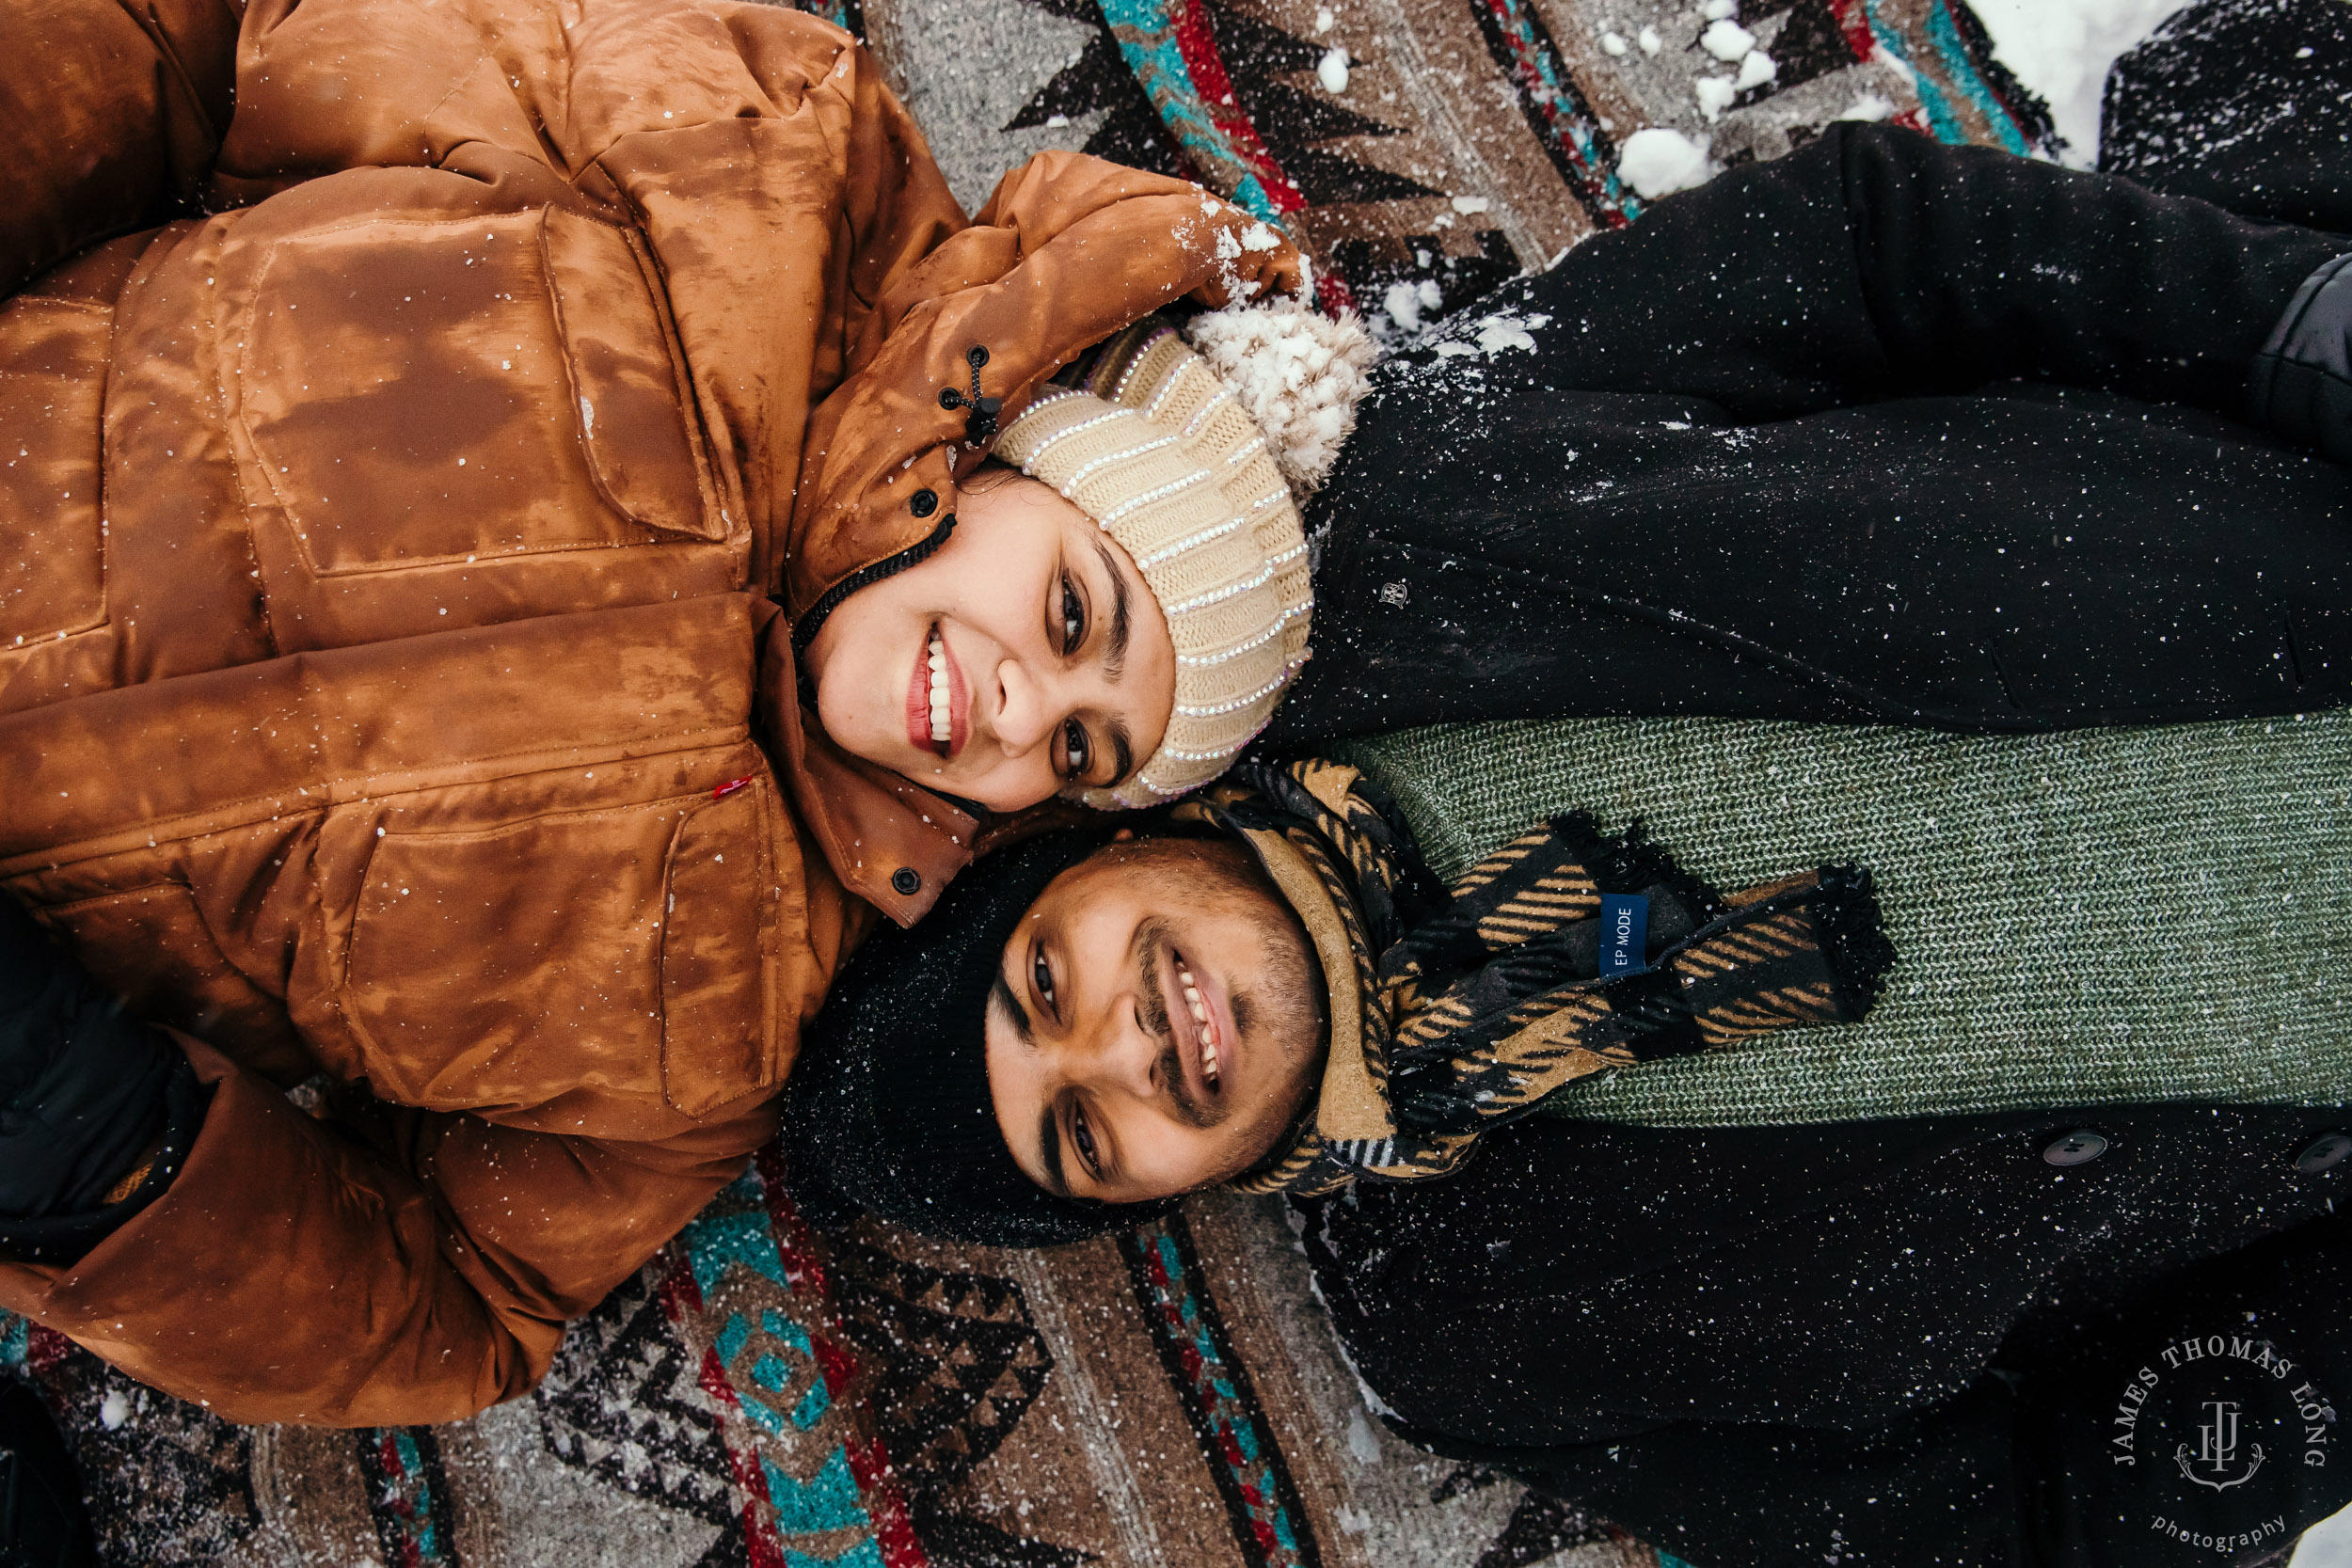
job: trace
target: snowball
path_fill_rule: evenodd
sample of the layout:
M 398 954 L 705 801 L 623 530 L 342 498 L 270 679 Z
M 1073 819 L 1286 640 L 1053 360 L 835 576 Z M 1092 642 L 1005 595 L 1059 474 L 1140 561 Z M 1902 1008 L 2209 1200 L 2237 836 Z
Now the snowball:
M 1707 119 L 1713 122 L 1736 100 L 1739 90 L 1732 77 L 1702 77 L 1694 83 L 1694 91 L 1698 103 Z
M 1536 314 L 1522 318 L 1508 309 L 1485 318 L 1478 324 L 1477 347 L 1490 357 L 1513 347 L 1533 353 L 1536 346 L 1531 332 L 1549 323 L 1549 315 Z
M 1735 87 L 1742 91 L 1772 82 L 1776 77 L 1776 64 L 1769 55 L 1760 50 L 1754 50 L 1741 60 L 1735 81 Z
M 1334 46 L 1323 55 L 1316 69 L 1319 83 L 1327 92 L 1337 95 L 1345 93 L 1349 86 L 1350 67 L 1348 53 L 1343 47 Z
M 1653 26 L 1643 26 L 1637 35 L 1637 41 L 1641 49 L 1646 54 L 1654 55 L 1660 53 L 1662 47 L 1662 39 Z
M 1702 35 L 1700 44 L 1714 57 L 1726 63 L 1735 63 L 1743 58 L 1756 45 L 1755 36 L 1736 22 L 1726 18 L 1712 22 Z
M 1715 171 L 1708 159 L 1707 143 L 1692 139 L 1672 128 L 1653 127 L 1638 131 L 1622 145 L 1617 173 L 1645 201 L 1706 183 Z
M 1622 36 L 1613 31 L 1606 31 L 1600 35 L 1600 44 L 1605 53 L 1613 56 L 1621 56 L 1627 54 L 1629 46 L 1627 40 Z

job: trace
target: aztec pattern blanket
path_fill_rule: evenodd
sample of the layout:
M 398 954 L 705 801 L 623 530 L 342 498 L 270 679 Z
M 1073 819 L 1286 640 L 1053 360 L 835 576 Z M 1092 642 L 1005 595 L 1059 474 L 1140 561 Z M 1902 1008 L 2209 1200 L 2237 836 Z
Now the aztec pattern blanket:
M 1370 1414 L 1313 1299 L 1278 1200 L 1214 1196 L 1136 1235 L 1039 1255 L 940 1247 L 877 1227 L 826 1241 L 790 1212 L 771 1152 L 570 1337 L 553 1375 L 534 1396 L 447 1428 L 358 1431 L 240 1428 L 137 1386 L 55 1335 L 0 1318 L 0 1358 L 48 1400 L 85 1471 L 108 1562 L 362 1568 L 628 1563 L 630 1568 L 1378 1568 L 1404 1562 L 1440 1568 L 1676 1568 L 1624 1532 L 1489 1475 L 1403 1449 Z M 1998 69 L 1963 0 L 1750 0 L 1711 49 L 1696 0 L 810 0 L 876 46 L 968 206 L 1007 168 L 1042 148 L 1073 148 L 1193 176 L 1285 225 L 1317 258 L 1326 302 L 1362 307 L 1383 331 L 1411 331 L 1643 209 L 1618 150 L 1639 129 L 1677 129 L 1722 166 L 1779 155 L 1846 114 L 1899 119 L 1954 140 L 2026 150 L 2046 142 L 2047 120 Z

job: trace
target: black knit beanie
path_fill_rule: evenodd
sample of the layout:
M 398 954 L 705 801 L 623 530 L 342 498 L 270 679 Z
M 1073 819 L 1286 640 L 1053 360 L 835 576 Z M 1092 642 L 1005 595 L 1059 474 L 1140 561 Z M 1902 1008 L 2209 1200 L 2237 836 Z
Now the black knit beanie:
M 1062 1199 L 1033 1183 L 1013 1160 L 996 1123 L 985 1066 L 985 1006 L 1006 945 L 1027 910 L 1053 879 L 1112 840 L 1107 829 L 1049 833 L 983 858 L 958 876 L 915 932 L 890 928 L 866 941 L 837 977 L 823 1010 L 809 1028 L 787 1084 L 782 1138 L 790 1192 L 801 1212 L 820 1227 L 838 1229 L 861 1208 L 935 1238 L 1009 1246 L 1037 1246 L 1086 1240 L 1165 1212 L 1173 1201 L 1120 1207 Z

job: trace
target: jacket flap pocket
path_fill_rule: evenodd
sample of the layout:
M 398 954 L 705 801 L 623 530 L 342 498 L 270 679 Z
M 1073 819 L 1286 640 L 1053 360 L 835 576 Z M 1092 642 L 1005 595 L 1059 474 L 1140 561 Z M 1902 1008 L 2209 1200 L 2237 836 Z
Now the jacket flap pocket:
M 680 1112 L 698 1117 L 774 1081 L 775 1043 L 766 998 L 773 978 L 772 877 L 769 874 L 766 824 L 771 785 L 762 779 L 695 809 L 679 823 L 671 851 L 661 948 L 664 1098 Z
M 646 528 L 716 540 L 725 532 L 699 449 L 688 430 L 693 394 L 665 321 L 656 304 L 657 278 L 631 235 L 561 208 L 548 209 L 542 230 L 545 262 L 571 375 L 580 436 L 597 483 L 615 510 Z
M 391 832 L 375 841 L 351 927 L 342 1011 L 364 1037 L 368 1073 L 385 1099 L 429 1108 L 487 1110 L 538 1105 L 587 1085 L 627 1100 L 654 1097 L 660 1033 L 658 968 L 668 853 L 682 803 L 672 799 L 613 809 L 569 812 L 469 831 Z

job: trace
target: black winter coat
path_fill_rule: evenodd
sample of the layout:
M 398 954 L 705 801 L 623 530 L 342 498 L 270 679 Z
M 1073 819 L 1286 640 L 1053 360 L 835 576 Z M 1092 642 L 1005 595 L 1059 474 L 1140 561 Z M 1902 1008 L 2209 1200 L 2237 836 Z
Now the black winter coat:
M 1317 1281 L 1362 1379 L 1408 1441 L 1518 1475 L 1706 1568 L 2153 1568 L 2256 1560 L 2351 1500 L 2352 1351 L 2352 1138 L 2346 1111 L 2173 1105 L 1801 1127 L 1692 1131 L 1533 1120 L 1490 1135 L 1466 1171 L 1441 1181 L 1357 1187 L 1301 1206 Z M 2239 1407 L 2209 1445 L 2210 1401 Z
M 2280 713 L 2352 701 L 2352 471 L 2246 423 L 2249 368 L 2299 285 L 2352 238 L 2243 220 L 2207 204 L 1884 127 L 1841 124 L 1797 154 L 1725 174 L 1458 314 L 1434 342 L 1382 365 L 1342 463 L 1307 519 L 1325 534 L 1316 577 L 1315 657 L 1268 733 L 1273 747 L 1437 721 L 1658 713 L 1903 722 L 1996 731 Z

